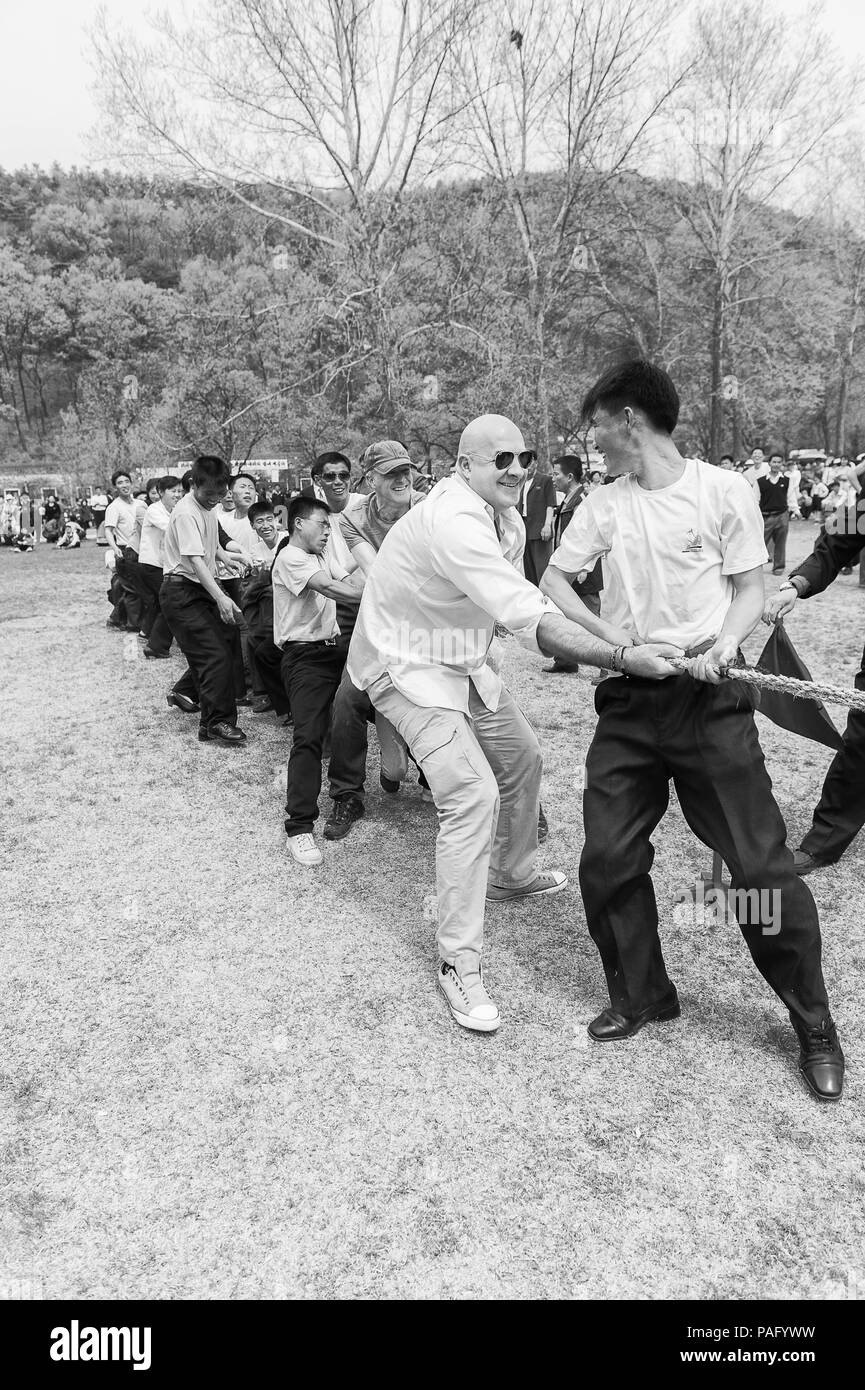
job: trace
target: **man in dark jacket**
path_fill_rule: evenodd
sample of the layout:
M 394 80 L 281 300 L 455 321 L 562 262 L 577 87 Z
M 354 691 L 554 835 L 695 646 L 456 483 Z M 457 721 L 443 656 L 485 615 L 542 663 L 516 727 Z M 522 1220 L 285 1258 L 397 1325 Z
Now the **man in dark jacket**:
M 520 497 L 519 508 L 526 529 L 526 540 L 523 562 L 525 578 L 535 585 L 539 585 L 552 553 L 553 545 L 553 526 L 556 497 L 552 476 L 537 473 L 537 460 L 533 456 Z
M 850 708 L 842 746 L 828 768 L 819 803 L 814 810 L 812 826 L 794 854 L 795 867 L 800 875 L 838 861 L 865 823 L 865 712 Z M 812 552 L 782 583 L 776 596 L 767 601 L 764 611 L 764 622 L 771 624 L 791 613 L 799 600 L 821 593 L 842 572 L 858 560 L 865 546 L 865 497 L 860 497 L 855 505 L 828 516 Z M 858 691 L 865 692 L 865 656 L 865 651 L 853 684 Z

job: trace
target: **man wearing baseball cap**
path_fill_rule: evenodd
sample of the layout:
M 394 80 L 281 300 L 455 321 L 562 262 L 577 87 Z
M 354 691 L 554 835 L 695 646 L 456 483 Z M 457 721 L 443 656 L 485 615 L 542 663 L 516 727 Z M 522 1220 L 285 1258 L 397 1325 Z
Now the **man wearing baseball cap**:
M 368 720 L 375 718 L 382 753 L 381 786 L 392 795 L 398 792 L 408 770 L 405 746 L 383 715 L 377 717 L 366 692 L 357 688 L 345 672 L 333 706 L 329 779 L 333 808 L 324 828 L 324 837 L 330 840 L 342 839 L 365 812 L 364 800 Z M 425 495 L 412 489 L 413 464 L 404 445 L 397 440 L 382 440 L 368 446 L 359 463 L 372 491 L 340 515 L 341 534 L 353 562 L 367 576 L 383 541 L 394 525 Z
M 615 647 L 570 621 L 521 574 L 526 531 L 516 506 L 531 456 L 516 425 L 501 415 L 484 415 L 467 426 L 460 439 L 455 476 L 442 480 L 388 532 L 368 575 L 346 664 L 351 680 L 394 725 L 429 780 L 439 818 L 436 860 L 439 965 L 436 977 L 456 1021 L 467 1029 L 490 1033 L 499 1027 L 499 1011 L 485 988 L 481 970 L 485 905 L 558 893 L 568 881 L 562 872 L 539 873 L 536 863 L 542 759 L 537 737 L 487 659 L 496 621 L 506 626 L 527 649 L 543 654 L 661 680 L 677 670 L 663 657 L 681 654 L 671 646 Z M 396 457 L 375 455 L 387 464 Z

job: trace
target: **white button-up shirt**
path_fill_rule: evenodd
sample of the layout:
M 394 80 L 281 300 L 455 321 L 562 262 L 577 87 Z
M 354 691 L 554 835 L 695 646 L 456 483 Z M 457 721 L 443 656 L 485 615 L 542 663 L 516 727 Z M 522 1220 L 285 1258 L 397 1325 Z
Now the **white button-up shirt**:
M 352 682 L 365 690 L 386 672 L 397 689 L 416 705 L 469 711 L 470 679 L 489 710 L 497 709 L 502 682 L 486 661 L 496 621 L 508 627 L 525 648 L 540 653 L 536 638 L 537 625 L 545 613 L 559 614 L 559 609 L 521 574 L 521 561 L 525 543 L 525 528 L 516 506 L 501 514 L 497 530 L 492 509 L 458 475 L 440 481 L 430 494 L 396 523 L 385 538 L 367 578 L 346 665 Z

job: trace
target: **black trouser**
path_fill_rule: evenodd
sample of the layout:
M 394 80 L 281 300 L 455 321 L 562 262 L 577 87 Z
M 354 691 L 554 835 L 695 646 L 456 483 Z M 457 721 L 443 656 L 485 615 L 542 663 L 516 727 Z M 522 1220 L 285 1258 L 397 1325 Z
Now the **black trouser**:
M 256 695 L 266 694 L 270 699 L 274 709 L 279 714 L 286 714 L 290 712 L 282 677 L 282 652 L 275 644 L 271 635 L 258 632 L 250 627 L 248 631 L 248 644 L 251 670 L 253 675 L 253 690 Z
M 116 557 L 114 571 L 109 592 L 113 607 L 109 620 L 118 626 L 125 626 L 132 630 L 139 631 L 141 627 L 143 608 L 141 584 L 138 574 L 139 567 L 137 554 L 132 547 L 122 547 L 122 555 Z
M 819 802 L 814 812 L 812 826 L 801 843 L 801 849 L 823 862 L 834 862 L 843 854 L 865 823 L 865 712 L 850 708 L 842 747 L 836 754 L 828 770 Z M 865 650 L 854 683 L 858 691 L 865 692 Z
M 368 746 L 368 722 L 375 719 L 375 712 L 366 691 L 358 689 L 344 671 L 334 703 L 331 733 L 331 755 L 328 768 L 330 795 L 335 800 L 350 796 L 363 799 L 364 792 Z
M 715 687 L 684 675 L 657 682 L 632 678 L 610 678 L 597 687 L 595 698 L 599 721 L 587 758 L 584 803 L 585 844 L 580 867 L 580 880 L 590 934 L 600 951 L 613 1008 L 628 1017 L 654 1004 L 671 989 L 658 934 L 658 915 L 650 872 L 654 856 L 650 836 L 667 809 L 671 776 L 685 820 L 700 840 L 722 856 L 731 873 L 733 889 L 762 890 L 759 910 L 740 911 L 740 929 L 758 969 L 787 1007 L 794 1022 L 814 1027 L 829 1011 L 821 967 L 821 942 L 817 912 L 811 893 L 795 872 L 783 820 L 775 802 L 753 718 L 753 694 L 732 680 Z
M 786 510 L 782 512 L 763 514 L 764 528 L 764 541 L 768 550 L 771 542 L 773 556 L 773 570 L 782 571 L 786 565 L 786 545 L 789 526 L 789 514 Z
M 246 621 L 241 617 L 238 625 L 228 629 L 232 658 L 235 698 L 242 699 L 247 695 L 247 681 L 243 647 L 246 635 Z M 219 580 L 222 588 L 240 609 L 240 579 L 227 577 Z
M 231 648 L 229 640 L 231 629 L 221 619 L 215 602 L 198 583 L 179 576 L 167 576 L 160 590 L 160 603 L 163 614 L 188 663 L 188 669 L 173 688 L 174 692 L 199 701 L 201 706 L 200 723 L 203 728 L 208 728 L 220 722 L 237 723 Z
M 526 541 L 523 559 L 524 572 L 525 578 L 537 587 L 549 562 L 553 548 L 552 540 L 545 541 L 538 539 Z
M 282 655 L 282 673 L 284 688 L 290 704 L 293 723 L 293 740 L 288 762 L 285 829 L 289 837 L 311 832 L 319 813 L 318 804 L 322 778 L 322 751 L 335 695 L 340 683 L 348 652 L 348 641 L 341 637 L 333 644 L 322 642 L 286 643 Z
M 141 629 L 147 636 L 151 650 L 160 654 L 169 654 L 173 635 L 161 610 L 159 597 L 164 577 L 161 566 L 139 563 L 138 571 L 143 597 L 143 609 Z

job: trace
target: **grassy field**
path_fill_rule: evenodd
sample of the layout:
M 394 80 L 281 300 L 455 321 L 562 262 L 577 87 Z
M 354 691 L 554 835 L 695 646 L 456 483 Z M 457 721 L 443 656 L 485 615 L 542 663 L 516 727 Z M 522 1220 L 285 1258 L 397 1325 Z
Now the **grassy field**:
M 849 1064 L 843 1104 L 820 1107 L 798 1079 L 793 1032 L 733 928 L 716 928 L 677 898 L 710 860 L 673 807 L 657 833 L 655 877 L 668 965 L 682 995 L 683 1018 L 606 1049 L 589 1044 L 584 1025 L 607 1002 L 599 963 L 588 935 L 575 875 L 583 836 L 577 782 L 595 718 L 589 679 L 541 675 L 541 661 L 508 644 L 505 674 L 543 742 L 550 835 L 541 862 L 570 873 L 570 890 L 544 903 L 489 909 L 485 969 L 505 1022 L 496 1036 L 467 1035 L 454 1024 L 434 983 L 434 812 L 412 783 L 397 800 L 383 796 L 371 758 L 367 818 L 312 871 L 296 867 L 282 848 L 282 797 L 288 733 L 271 717 L 240 716 L 251 742 L 240 754 L 196 742 L 194 720 L 166 707 L 163 693 L 180 662 L 144 662 L 136 638 L 107 630 L 103 552 L 90 543 L 79 552 L 0 553 L 0 630 L 6 734 L 0 890 L 4 907 L 0 1291 L 33 1287 L 46 1298 L 818 1298 L 865 1296 L 861 993 L 865 968 L 862 839 L 839 866 L 810 877 L 823 921 L 826 975 Z M 788 629 L 815 676 L 851 684 L 865 628 L 865 595 L 854 574 L 799 608 Z M 831 754 L 760 721 L 777 795 L 795 844 L 807 826 Z M 802 557 L 816 531 L 794 525 L 791 554 Z

